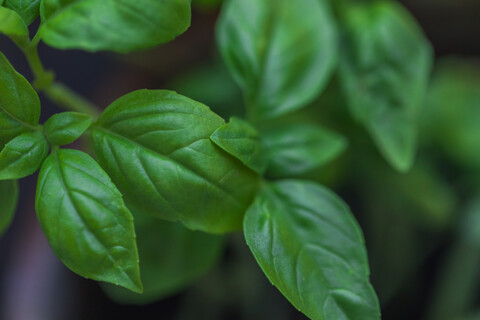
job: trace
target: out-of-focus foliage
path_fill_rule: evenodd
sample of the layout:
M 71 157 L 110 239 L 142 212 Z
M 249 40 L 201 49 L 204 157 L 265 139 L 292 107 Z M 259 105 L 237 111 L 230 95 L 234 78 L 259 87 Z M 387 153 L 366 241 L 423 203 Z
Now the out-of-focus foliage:
M 432 80 L 427 107 L 424 112 L 422 120 L 426 132 L 425 139 L 429 139 L 433 145 L 438 146 L 443 154 L 459 166 L 480 171 L 480 126 L 479 122 L 480 116 L 480 61 L 470 61 L 458 58 L 451 58 L 439 61 Z

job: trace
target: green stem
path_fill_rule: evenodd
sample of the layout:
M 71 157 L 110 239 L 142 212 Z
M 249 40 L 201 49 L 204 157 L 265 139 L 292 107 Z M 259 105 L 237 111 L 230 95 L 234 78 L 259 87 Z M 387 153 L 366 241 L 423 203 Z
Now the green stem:
M 45 70 L 45 69 L 39 57 L 37 47 L 38 43 L 38 39 L 36 36 L 31 42 L 21 47 L 26 57 L 32 71 L 34 78 L 34 85 L 37 90 L 42 92 L 50 99 L 59 106 L 65 109 L 85 113 L 96 119 L 100 113 L 97 108 L 83 97 L 73 91 L 64 85 L 54 81 L 55 76 L 52 72 Z
M 54 102 L 58 105 L 66 108 L 67 109 L 80 112 L 85 113 L 91 116 L 95 119 L 97 119 L 100 113 L 97 108 L 87 101 L 81 96 L 62 84 L 57 82 L 53 82 L 50 86 L 45 87 L 42 91 Z

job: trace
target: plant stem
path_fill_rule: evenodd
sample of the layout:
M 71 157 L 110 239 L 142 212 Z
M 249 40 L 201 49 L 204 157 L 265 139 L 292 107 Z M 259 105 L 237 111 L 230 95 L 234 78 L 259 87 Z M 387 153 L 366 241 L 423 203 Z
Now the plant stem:
M 20 47 L 24 53 L 32 71 L 34 78 L 34 85 L 37 90 L 42 92 L 50 99 L 60 107 L 69 110 L 85 113 L 91 116 L 95 119 L 99 117 L 99 112 L 97 108 L 83 97 L 73 91 L 64 85 L 54 81 L 55 76 L 52 72 L 45 69 L 39 57 L 37 48 L 38 42 L 37 36 L 32 41 Z
M 41 90 L 54 102 L 58 105 L 70 110 L 85 113 L 91 116 L 95 119 L 98 118 L 100 112 L 99 112 L 97 108 L 87 101 L 81 96 L 66 86 L 61 83 L 55 82 Z

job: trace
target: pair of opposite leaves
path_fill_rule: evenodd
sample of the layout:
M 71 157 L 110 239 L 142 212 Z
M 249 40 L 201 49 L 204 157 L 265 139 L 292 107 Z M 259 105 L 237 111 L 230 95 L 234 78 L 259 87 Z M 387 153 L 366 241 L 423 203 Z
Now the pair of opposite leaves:
M 302 108 L 318 96 L 322 91 L 338 65 L 339 77 L 352 115 L 367 128 L 381 152 L 392 166 L 401 171 L 407 171 L 413 164 L 416 149 L 418 113 L 422 105 L 427 87 L 432 61 L 431 49 L 421 30 L 406 10 L 394 1 L 332 1 L 338 15 L 338 23 L 333 17 L 328 1 L 322 0 L 276 1 L 232 0 L 225 2 L 217 32 L 220 50 L 236 81 L 243 89 L 253 119 L 260 120 L 284 114 Z

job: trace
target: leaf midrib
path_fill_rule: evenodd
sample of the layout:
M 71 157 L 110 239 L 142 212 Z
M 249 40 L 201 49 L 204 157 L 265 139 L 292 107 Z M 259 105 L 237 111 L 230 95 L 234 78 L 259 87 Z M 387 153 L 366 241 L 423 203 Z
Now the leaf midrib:
M 121 264 L 119 264 L 117 260 L 113 257 L 109 249 L 104 243 L 96 234 L 91 231 L 89 224 L 87 224 L 85 220 L 78 209 L 76 203 L 70 194 L 69 189 L 67 186 L 64 173 L 58 155 L 58 150 L 54 150 L 53 154 L 55 161 L 55 163 L 58 169 L 60 180 L 62 186 L 65 191 L 66 197 L 67 197 L 77 213 L 77 215 L 86 228 L 89 232 L 98 242 L 104 249 L 107 253 L 108 257 L 114 264 L 120 266 L 116 269 L 121 271 L 131 283 L 132 286 L 136 288 L 138 287 L 130 276 L 126 272 Z

